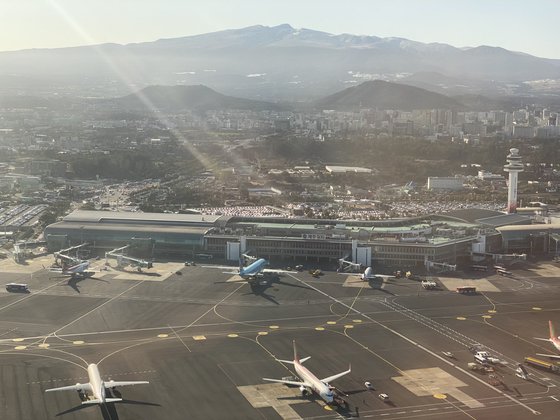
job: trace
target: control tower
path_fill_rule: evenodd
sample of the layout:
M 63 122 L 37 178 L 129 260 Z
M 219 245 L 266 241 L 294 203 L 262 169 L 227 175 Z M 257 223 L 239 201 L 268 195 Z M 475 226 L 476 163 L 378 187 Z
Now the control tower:
M 518 177 L 518 173 L 523 171 L 523 164 L 521 161 L 521 157 L 517 148 L 510 148 L 510 154 L 508 154 L 506 159 L 507 163 L 504 167 L 504 171 L 509 172 L 508 192 L 507 213 L 515 213 L 517 206 L 517 193 Z

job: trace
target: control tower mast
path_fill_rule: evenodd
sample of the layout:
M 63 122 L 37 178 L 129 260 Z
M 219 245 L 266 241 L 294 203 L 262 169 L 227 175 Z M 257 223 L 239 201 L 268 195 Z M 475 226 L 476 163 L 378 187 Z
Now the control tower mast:
M 515 213 L 517 206 L 517 195 L 518 177 L 518 173 L 523 171 L 523 164 L 521 161 L 521 157 L 517 148 L 510 148 L 510 154 L 508 154 L 506 159 L 507 163 L 504 167 L 504 171 L 509 172 L 508 194 L 507 213 Z

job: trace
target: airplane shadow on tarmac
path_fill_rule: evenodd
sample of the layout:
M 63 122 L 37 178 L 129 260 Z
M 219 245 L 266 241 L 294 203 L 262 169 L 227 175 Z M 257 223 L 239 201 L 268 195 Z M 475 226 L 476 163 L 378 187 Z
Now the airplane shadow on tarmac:
M 395 296 L 395 294 L 387 290 L 382 287 L 384 283 L 383 279 L 381 278 L 374 278 L 367 281 L 372 290 L 378 290 L 385 293 L 390 295 Z M 392 282 L 388 284 L 396 284 Z
M 70 287 L 76 291 L 78 293 L 80 293 L 79 287 L 79 283 L 84 280 L 88 279 L 90 280 L 99 281 L 107 283 L 110 283 L 106 280 L 100 279 L 92 277 L 74 277 L 69 279 L 66 285 Z
M 119 418 L 115 403 L 98 404 L 97 406 L 100 410 L 104 420 L 118 420 Z M 140 405 L 161 407 L 160 404 L 148 402 L 124 399 L 117 404 L 123 404 Z M 63 416 L 86 408 L 90 408 L 92 405 L 83 405 L 81 404 L 71 408 L 55 415 L 57 417 Z M 111 391 L 107 389 L 108 395 L 106 396 L 110 397 L 122 398 L 121 393 L 115 389 Z
M 301 285 L 285 282 L 281 280 L 278 276 L 273 277 L 269 277 L 264 281 L 260 283 L 251 282 L 249 285 L 251 289 L 251 292 L 242 295 L 253 295 L 262 297 L 267 300 L 277 305 L 279 305 L 274 296 L 267 293 L 266 294 L 266 290 L 276 285 L 282 285 L 291 287 L 300 288 L 311 290 L 309 287 Z
M 118 420 L 119 418 L 115 403 L 108 403 L 104 405 L 98 405 L 104 420 Z M 60 417 L 77 411 L 92 407 L 89 405 L 79 405 L 72 408 L 56 414 L 56 417 Z M 161 407 L 161 405 L 156 403 L 145 402 L 132 400 L 122 400 L 117 404 L 126 404 L 143 405 Z

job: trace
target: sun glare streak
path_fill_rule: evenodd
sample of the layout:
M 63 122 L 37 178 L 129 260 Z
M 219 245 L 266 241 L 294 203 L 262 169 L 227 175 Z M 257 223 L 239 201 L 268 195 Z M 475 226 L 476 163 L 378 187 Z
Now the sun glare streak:
M 138 90 L 136 85 L 109 55 L 104 51 L 100 45 L 96 44 L 96 40 L 88 34 L 86 30 L 55 0 L 46 0 L 49 5 L 60 14 L 64 20 L 98 55 L 128 89 L 143 103 L 159 122 L 167 128 L 187 149 L 203 166 L 207 170 L 213 170 L 218 168 L 213 163 L 202 154 L 177 130 L 173 126 L 166 117 L 164 117 L 158 108 L 150 101 L 148 97 Z

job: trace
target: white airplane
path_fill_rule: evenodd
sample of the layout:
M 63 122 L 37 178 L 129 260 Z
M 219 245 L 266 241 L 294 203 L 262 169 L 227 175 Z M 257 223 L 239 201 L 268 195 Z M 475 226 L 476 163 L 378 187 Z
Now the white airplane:
M 555 348 L 559 351 L 560 351 L 560 337 L 556 335 L 554 327 L 552 321 L 549 320 L 549 333 L 550 337 L 548 338 L 539 338 L 535 337 L 535 339 L 545 341 L 551 342 Z M 537 353 L 537 355 L 541 356 L 545 356 L 551 358 L 556 358 L 560 359 L 560 355 L 545 354 Z
M 242 262 L 240 259 L 239 268 L 237 271 L 224 271 L 224 274 L 229 274 L 241 276 L 242 280 L 248 280 L 250 281 L 267 274 L 298 273 L 297 272 L 278 269 L 270 269 L 264 268 L 269 265 L 269 261 L 263 258 L 259 258 L 246 267 L 244 267 Z M 203 266 L 206 268 L 216 268 L 230 270 L 232 269 L 232 267 L 222 266 Z
M 112 403 L 122 401 L 122 398 L 106 398 L 106 389 L 118 387 L 145 384 L 150 383 L 146 381 L 114 381 L 112 380 L 105 382 L 101 379 L 97 364 L 89 364 L 87 370 L 89 379 L 89 383 L 83 384 L 78 383 L 74 385 L 50 389 L 48 389 L 44 392 L 65 391 L 76 391 L 94 397 L 81 402 L 84 404 L 99 404 Z
M 79 263 L 75 265 L 69 267 L 64 265 L 62 268 L 49 268 L 49 271 L 52 272 L 59 273 L 63 275 L 67 275 L 73 278 L 83 278 L 91 276 L 96 272 L 88 270 L 90 266 L 90 262 L 86 260 Z
M 364 272 L 359 274 L 345 273 L 338 273 L 340 274 L 359 277 L 360 278 L 364 281 L 374 280 L 374 279 L 378 278 L 383 279 L 395 277 L 393 276 L 374 273 L 372 267 L 367 267 Z
M 293 342 L 294 354 L 294 360 L 292 361 L 275 359 L 280 362 L 294 365 L 295 370 L 302 382 L 265 378 L 262 380 L 290 385 L 298 386 L 303 396 L 307 395 L 311 392 L 314 392 L 320 396 L 327 404 L 331 404 L 334 400 L 333 386 L 332 388 L 329 383 L 351 372 L 351 367 L 346 371 L 321 379 L 318 378 L 306 368 L 302 365 L 305 361 L 309 360 L 310 356 L 304 358 L 300 360 L 297 354 L 295 339 Z

